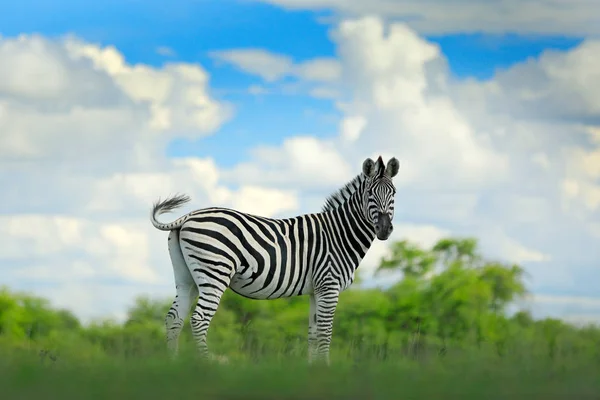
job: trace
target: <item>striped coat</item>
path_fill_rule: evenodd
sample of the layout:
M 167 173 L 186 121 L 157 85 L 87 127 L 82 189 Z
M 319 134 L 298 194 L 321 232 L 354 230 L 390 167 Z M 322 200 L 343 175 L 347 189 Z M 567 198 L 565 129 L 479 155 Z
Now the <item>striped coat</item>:
M 158 229 L 170 232 L 168 241 L 177 294 L 166 318 L 167 346 L 176 355 L 179 335 L 193 299 L 199 297 L 190 319 L 193 335 L 201 355 L 209 355 L 206 340 L 209 324 L 217 310 L 222 295 L 228 288 L 245 297 L 252 299 L 274 299 L 308 294 L 310 302 L 309 328 L 308 332 L 309 360 L 319 358 L 328 362 L 334 315 L 340 293 L 352 284 L 355 272 L 375 238 L 386 240 L 392 232 L 395 189 L 391 179 L 398 173 L 399 163 L 394 157 L 386 164 L 380 156 L 377 161 L 365 159 L 362 173 L 328 198 L 321 212 L 280 219 L 262 217 L 226 208 L 214 207 L 193 211 L 170 223 L 159 223 L 156 218 L 160 214 L 171 211 L 191 200 L 186 196 L 175 196 L 154 204 L 151 215 L 152 224 Z

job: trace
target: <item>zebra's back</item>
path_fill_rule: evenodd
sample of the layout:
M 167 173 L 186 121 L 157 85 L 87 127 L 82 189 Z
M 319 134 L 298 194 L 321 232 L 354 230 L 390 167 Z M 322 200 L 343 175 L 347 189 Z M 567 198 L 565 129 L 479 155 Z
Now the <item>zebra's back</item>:
M 322 222 L 318 215 L 310 214 L 284 219 L 276 219 L 256 216 L 225 208 L 208 208 L 192 212 L 180 229 L 179 241 L 182 251 L 187 258 L 192 270 L 203 270 L 203 273 L 212 277 L 231 277 L 229 287 L 235 292 L 243 296 L 254 299 L 271 299 L 311 293 L 314 266 L 322 260 L 326 253 L 324 246 Z

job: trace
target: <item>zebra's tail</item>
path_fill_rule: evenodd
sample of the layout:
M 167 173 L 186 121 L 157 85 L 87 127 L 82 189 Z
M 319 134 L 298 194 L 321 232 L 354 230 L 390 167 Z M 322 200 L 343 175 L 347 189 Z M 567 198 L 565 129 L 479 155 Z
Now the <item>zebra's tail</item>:
M 189 202 L 191 200 L 189 196 L 185 195 L 175 195 L 161 201 L 160 199 L 156 202 L 153 205 L 151 213 L 151 221 L 154 227 L 160 230 L 168 231 L 180 228 L 187 218 L 187 214 L 170 223 L 161 223 L 156 219 L 158 215 L 170 212 Z

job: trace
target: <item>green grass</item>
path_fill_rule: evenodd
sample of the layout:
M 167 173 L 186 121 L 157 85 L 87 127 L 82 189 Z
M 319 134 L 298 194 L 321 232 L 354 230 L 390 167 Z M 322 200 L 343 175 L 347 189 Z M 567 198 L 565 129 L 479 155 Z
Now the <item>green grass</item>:
M 526 358 L 519 354 L 512 354 L 501 357 L 482 352 L 466 352 L 417 360 L 406 358 L 379 360 L 375 357 L 361 357 L 363 361 L 345 359 L 339 354 L 332 354 L 332 366 L 308 366 L 304 358 L 275 357 L 254 363 L 247 361 L 232 361 L 228 364 L 203 363 L 184 354 L 178 360 L 170 360 L 164 356 L 132 357 L 93 357 L 89 358 L 59 357 L 54 361 L 42 360 L 34 350 L 0 354 L 0 398 L 5 400 L 42 398 L 47 399 L 160 399 L 172 398 L 191 399 L 359 399 L 486 399 L 571 400 L 600 399 L 600 362 L 592 359 L 576 360 L 572 359 Z

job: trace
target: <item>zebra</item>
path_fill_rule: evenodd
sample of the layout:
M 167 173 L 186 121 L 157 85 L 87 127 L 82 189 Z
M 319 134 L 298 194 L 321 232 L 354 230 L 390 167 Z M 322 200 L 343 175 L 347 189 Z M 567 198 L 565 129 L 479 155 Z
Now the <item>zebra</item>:
M 191 200 L 187 195 L 179 194 L 154 202 L 151 213 L 151 221 L 155 228 L 169 232 L 168 247 L 173 269 L 176 295 L 165 318 L 167 349 L 172 356 L 178 355 L 178 342 L 185 318 L 191 310 L 192 298 L 199 297 L 190 318 L 193 339 L 202 358 L 210 357 L 207 344 L 207 334 L 210 323 L 217 310 L 222 296 L 227 288 L 244 297 L 259 300 L 275 299 L 303 295 L 309 295 L 308 354 L 309 364 L 316 360 L 324 361 L 328 365 L 334 315 L 340 294 L 353 283 L 355 271 L 376 237 L 383 242 L 388 239 L 393 229 L 395 187 L 392 181 L 399 171 L 399 161 L 393 156 L 386 165 L 380 155 L 377 160 L 365 159 L 362 165 L 362 172 L 328 197 L 321 212 L 281 219 L 269 218 L 220 207 L 211 207 L 192 211 L 170 223 L 161 223 L 156 220 L 158 215 L 172 211 Z

